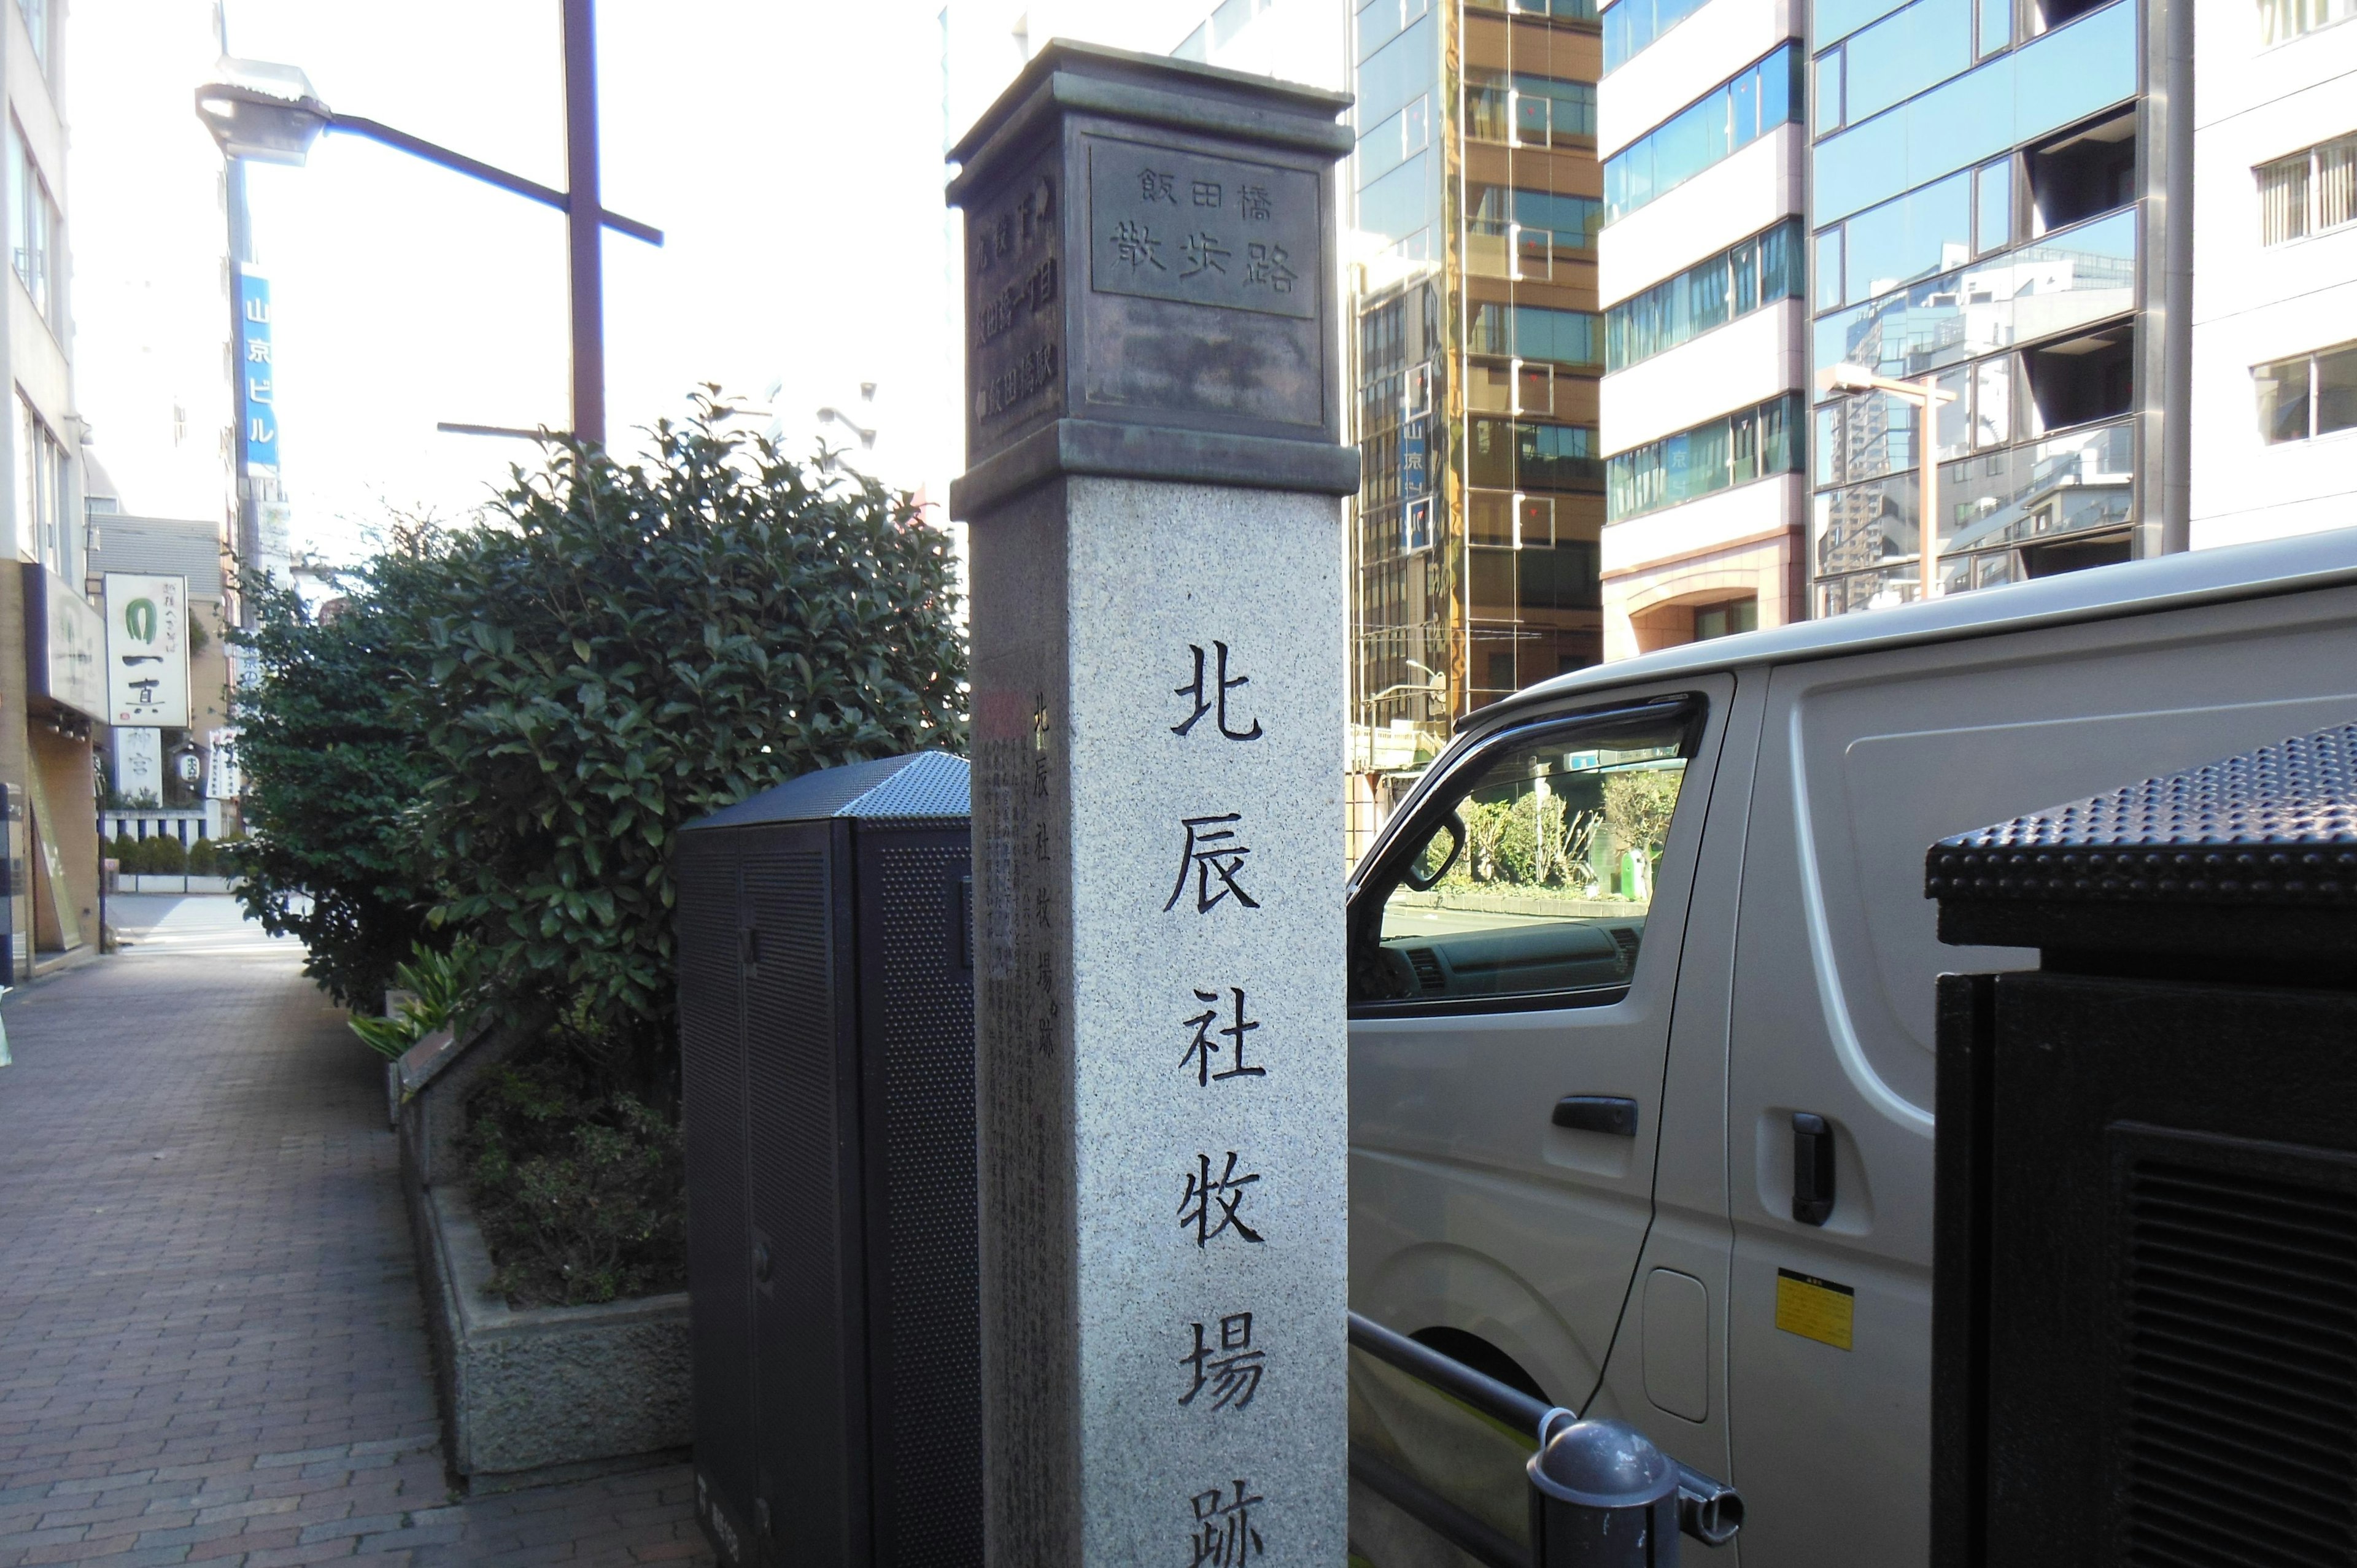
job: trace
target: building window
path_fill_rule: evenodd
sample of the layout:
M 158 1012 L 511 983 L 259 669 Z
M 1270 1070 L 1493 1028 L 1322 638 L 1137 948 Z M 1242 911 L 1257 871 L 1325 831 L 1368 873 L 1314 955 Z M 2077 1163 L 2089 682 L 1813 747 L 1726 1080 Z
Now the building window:
M 1468 229 L 1474 234 L 1503 234 L 1512 226 L 1541 235 L 1551 235 L 1555 250 L 1587 252 L 1594 249 L 1596 231 L 1600 227 L 1602 205 L 1596 198 L 1534 189 L 1475 184 L 1468 189 Z
M 2344 135 L 2289 156 L 2259 166 L 2255 171 L 2259 189 L 2263 245 L 2274 245 L 2337 229 L 2357 220 L 2357 134 Z
M 1799 79 L 1804 58 L 1788 43 L 1658 126 L 1605 162 L 1604 196 L 1608 224 L 1639 209 L 1779 126 L 1798 117 L 1806 94 Z
M 1620 0 L 1602 11 L 1603 70 L 1609 75 L 1697 9 L 1706 0 Z
M 1467 134 L 1476 140 L 1539 147 L 1592 143 L 1596 134 L 1596 90 L 1593 84 L 1537 75 L 1468 69 L 1465 91 Z
M 1607 370 L 1620 371 L 1684 343 L 1706 331 L 1772 303 L 1803 295 L 1801 221 L 1791 219 L 1609 308 L 1605 314 Z
M 1674 506 L 1766 476 L 1799 471 L 1802 467 L 1801 403 L 1796 393 L 1786 395 L 1614 456 L 1607 462 L 1607 519 L 1615 522 Z
M 7 165 L 10 246 L 13 266 L 44 320 L 53 320 L 54 242 L 61 220 L 47 186 L 32 158 L 20 128 L 12 118 L 8 126 Z
M 49 61 L 50 5 L 49 0 L 18 0 L 18 6 L 30 38 L 33 55 L 45 74 Z
M 1758 627 L 1758 602 L 1755 596 L 1695 607 L 1693 614 L 1693 640 L 1701 641 L 1755 630 Z
M 1598 317 L 1594 313 L 1531 306 L 1482 303 L 1472 307 L 1468 345 L 1469 352 L 1582 366 L 1597 364 Z
M 2357 428 L 2357 342 L 2256 367 L 2254 371 L 2262 437 L 2270 445 L 2303 440 Z
M 1537 424 L 1503 418 L 1469 418 L 1467 482 L 1472 486 L 1510 490 L 1592 490 L 1602 473 L 1596 454 L 1596 432 L 1592 426 Z
M 2260 0 L 2259 7 L 2263 44 L 2273 45 L 2350 18 L 2357 13 L 2357 0 Z
M 66 575 L 61 523 L 67 481 L 67 455 L 63 446 L 20 392 L 16 399 L 16 454 L 19 480 L 16 528 L 18 557 L 38 562 Z

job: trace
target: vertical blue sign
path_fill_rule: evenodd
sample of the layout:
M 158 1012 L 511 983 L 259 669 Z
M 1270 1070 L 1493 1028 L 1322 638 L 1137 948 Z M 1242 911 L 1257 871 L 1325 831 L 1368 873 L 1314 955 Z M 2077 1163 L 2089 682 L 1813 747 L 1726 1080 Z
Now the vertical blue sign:
M 241 271 L 238 276 L 241 338 L 238 348 L 242 389 L 240 405 L 246 467 L 275 470 L 278 466 L 278 430 L 274 407 L 274 378 L 270 285 L 267 278 Z
M 1425 494 L 1428 487 L 1426 422 L 1417 418 L 1404 424 L 1400 443 L 1401 463 L 1401 492 L 1405 499 Z

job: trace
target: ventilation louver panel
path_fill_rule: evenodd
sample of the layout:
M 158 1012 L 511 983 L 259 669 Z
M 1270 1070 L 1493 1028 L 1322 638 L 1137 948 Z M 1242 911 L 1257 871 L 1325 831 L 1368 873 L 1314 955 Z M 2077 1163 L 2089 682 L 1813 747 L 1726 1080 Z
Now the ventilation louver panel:
M 2125 1289 L 2126 1344 L 2121 1370 L 2126 1418 L 2121 1560 L 2138 1568 L 2201 1568 L 2229 1563 L 2250 1568 L 2298 1568 L 2357 1562 L 2357 1197 L 2329 1177 L 2316 1185 L 2208 1165 L 2140 1158 L 2129 1168 Z
M 1416 973 L 1421 989 L 1429 992 L 1437 992 L 1445 989 L 1445 977 L 1437 955 L 1428 948 L 1407 949 L 1409 962 Z

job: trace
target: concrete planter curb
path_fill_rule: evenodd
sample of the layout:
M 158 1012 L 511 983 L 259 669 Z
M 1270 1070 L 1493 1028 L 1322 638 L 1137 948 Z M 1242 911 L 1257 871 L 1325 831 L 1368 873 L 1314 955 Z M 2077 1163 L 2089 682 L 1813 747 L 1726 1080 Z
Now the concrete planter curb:
M 549 1021 L 544 1015 L 427 1036 L 395 1065 L 388 1087 L 397 1092 L 403 1182 L 420 1266 L 447 1464 L 478 1491 L 573 1478 L 688 1445 L 691 1436 L 688 1295 L 679 1293 L 591 1306 L 514 1309 L 487 1286 L 495 1268 L 458 1176 L 456 1145 L 466 1098 L 482 1078 L 538 1036 Z
M 535 1473 L 683 1448 L 691 1437 L 688 1296 L 683 1293 L 589 1306 L 514 1310 L 486 1287 L 494 1267 L 471 1209 L 455 1187 L 413 1193 L 412 1214 L 421 1259 L 448 1465 L 480 1487 L 509 1484 Z

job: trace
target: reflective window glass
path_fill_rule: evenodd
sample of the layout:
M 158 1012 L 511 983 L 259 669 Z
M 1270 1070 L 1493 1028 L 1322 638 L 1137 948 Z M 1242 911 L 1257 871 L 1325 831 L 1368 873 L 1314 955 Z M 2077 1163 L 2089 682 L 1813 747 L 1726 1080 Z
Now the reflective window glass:
M 2306 439 L 2309 434 L 2309 361 L 2306 356 L 2259 367 L 2255 373 L 2261 430 L 2265 440 L 2270 444 Z
M 1968 68 L 1973 63 L 1972 0 L 1915 0 L 1902 10 L 1857 34 L 1846 46 L 1848 58 L 1847 106 L 1849 119 L 1862 121 Z
M 1794 76 L 1801 68 L 1801 55 L 1788 44 L 1605 160 L 1604 188 L 1608 220 L 1625 216 L 1703 171 L 1764 133 L 1792 118 Z
M 1843 70 L 1843 52 L 1837 48 L 1819 58 L 1815 63 L 1815 102 L 1814 129 L 1821 134 L 1838 129 L 1844 122 Z
M 2316 356 L 2314 371 L 2315 434 L 2319 435 L 2357 427 L 2357 344 Z
M 1822 310 L 1840 306 L 1846 300 L 1843 248 L 1843 228 L 1837 225 L 1817 235 L 1815 265 L 1817 286 L 1815 307 Z
M 1978 0 L 1979 31 L 1977 42 L 1978 54 L 1984 56 L 1996 52 L 2008 45 L 2012 37 L 2014 0 Z
M 1975 174 L 1975 249 L 1982 252 L 2003 249 L 2011 241 L 2012 226 L 2013 166 L 2010 157 L 1983 166 Z
M 1849 127 L 1819 144 L 1813 159 L 1815 214 L 1821 221 L 1840 219 L 2080 119 L 2134 94 L 2138 81 L 2135 6 L 2119 0 L 1983 64 L 1872 119 L 1861 119 L 1857 108 L 1863 74 L 1852 44 L 1846 87 L 1852 116 Z
M 2012 438 L 2013 356 L 2007 355 L 1983 361 L 1975 367 L 1974 404 L 1974 444 L 1977 448 L 2004 445 Z
M 1353 1003 L 1446 1003 L 1593 992 L 1607 1001 L 1626 986 L 1634 970 L 1699 728 L 1699 706 L 1666 703 L 1638 715 L 1523 730 L 1460 768 L 1419 811 L 1407 840 L 1374 872 L 1353 913 L 1350 985 Z
M 1896 9 L 1904 0 L 1818 0 L 1812 9 L 1812 23 L 1816 42 L 1821 46 L 1830 44 L 1853 33 Z

